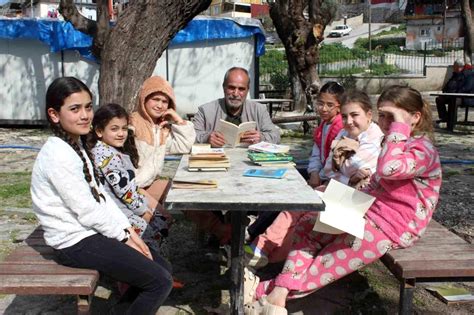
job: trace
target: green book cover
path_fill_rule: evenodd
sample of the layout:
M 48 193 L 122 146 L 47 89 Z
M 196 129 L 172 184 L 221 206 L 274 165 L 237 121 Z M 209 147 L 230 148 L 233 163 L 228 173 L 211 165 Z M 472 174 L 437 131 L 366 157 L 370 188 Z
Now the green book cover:
M 266 161 L 293 161 L 293 157 L 287 154 L 283 153 L 257 153 L 251 152 L 249 153 L 248 154 L 248 158 L 251 160 L 255 162 Z

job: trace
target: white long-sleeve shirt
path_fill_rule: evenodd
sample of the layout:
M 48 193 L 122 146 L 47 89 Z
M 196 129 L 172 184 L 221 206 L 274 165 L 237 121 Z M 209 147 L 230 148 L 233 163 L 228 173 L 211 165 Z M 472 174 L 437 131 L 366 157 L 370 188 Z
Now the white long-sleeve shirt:
M 82 151 L 85 158 L 94 183 L 98 186 L 98 190 L 105 196 L 106 201 L 97 202 L 92 195 L 89 184 L 84 177 L 82 160 L 70 145 L 58 137 L 50 137 L 44 145 L 38 155 L 33 168 L 31 186 L 31 193 L 34 210 L 44 230 L 45 243 L 57 249 L 67 248 L 87 237 L 99 233 L 109 238 L 120 240 L 125 238 L 124 229 L 131 226 L 127 218 L 108 195 L 100 184 L 95 182 L 93 175 L 93 166 L 86 153 Z

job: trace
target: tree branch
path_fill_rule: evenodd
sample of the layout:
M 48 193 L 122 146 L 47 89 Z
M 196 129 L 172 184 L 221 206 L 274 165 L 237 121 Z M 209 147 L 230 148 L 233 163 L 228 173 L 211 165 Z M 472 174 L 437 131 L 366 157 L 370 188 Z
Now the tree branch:
M 97 32 L 97 25 L 95 21 L 86 18 L 80 14 L 75 5 L 73 0 L 60 0 L 59 11 L 66 21 L 71 22 L 75 29 L 84 33 L 90 35 L 94 37 Z

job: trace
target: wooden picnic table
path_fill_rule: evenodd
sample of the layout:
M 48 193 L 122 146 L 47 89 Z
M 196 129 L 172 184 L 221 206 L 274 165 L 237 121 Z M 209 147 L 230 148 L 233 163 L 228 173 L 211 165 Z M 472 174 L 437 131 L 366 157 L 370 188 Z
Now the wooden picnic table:
M 261 99 L 249 99 L 252 101 L 259 102 L 259 103 L 267 105 L 268 110 L 271 118 L 272 116 L 273 118 L 273 105 L 277 105 L 281 108 L 284 103 L 287 103 L 291 105 L 293 103 L 293 99 L 275 98 L 263 98 Z
M 246 216 L 247 211 L 280 211 L 284 210 L 297 211 L 320 211 L 324 209 L 323 202 L 294 167 L 290 167 L 282 179 L 247 177 L 242 175 L 247 168 L 262 168 L 252 164 L 247 158 L 247 148 L 236 148 L 234 149 L 226 149 L 226 154 L 230 157 L 231 166 L 227 172 L 191 172 L 187 170 L 189 156 L 184 156 L 177 170 L 174 180 L 194 180 L 215 179 L 218 183 L 218 188 L 211 190 L 181 190 L 171 188 L 165 202 L 165 207 L 169 210 L 222 210 L 231 211 L 232 228 L 231 255 L 231 309 L 233 314 L 243 314 L 243 269 L 244 265 L 243 250 Z
M 448 102 L 448 115 L 447 128 L 449 131 L 453 131 L 455 126 L 457 122 L 457 118 L 458 106 L 456 101 L 458 97 L 462 100 L 465 98 L 474 98 L 474 94 L 468 93 L 430 93 L 431 96 L 439 96 L 450 97 L 450 102 Z M 468 122 L 469 107 L 467 104 L 465 110 L 465 115 L 464 124 L 472 124 L 472 122 Z

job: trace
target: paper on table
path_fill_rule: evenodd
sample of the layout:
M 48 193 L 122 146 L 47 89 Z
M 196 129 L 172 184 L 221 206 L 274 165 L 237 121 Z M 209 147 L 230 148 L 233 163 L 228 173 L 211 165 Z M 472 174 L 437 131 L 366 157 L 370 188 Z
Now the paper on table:
M 365 222 L 364 215 L 375 200 L 376 198 L 354 189 L 335 180 L 331 180 L 328 185 L 324 193 L 318 192 L 325 205 L 325 211 L 321 211 L 313 228 L 316 231 L 332 234 L 348 233 L 357 237 L 363 240 Z

